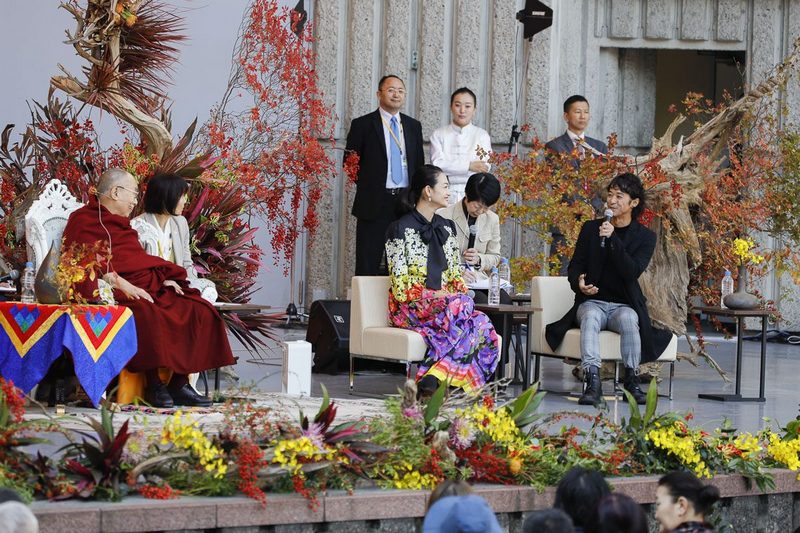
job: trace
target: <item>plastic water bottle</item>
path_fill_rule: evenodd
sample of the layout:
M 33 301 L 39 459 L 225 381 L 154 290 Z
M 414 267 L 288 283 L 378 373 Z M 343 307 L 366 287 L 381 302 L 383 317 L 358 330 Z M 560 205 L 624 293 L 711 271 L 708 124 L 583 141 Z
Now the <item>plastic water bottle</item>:
M 500 278 L 497 267 L 493 267 L 491 272 L 490 279 L 488 295 L 488 305 L 499 305 L 500 301 Z
M 734 281 L 729 270 L 725 270 L 724 276 L 722 280 L 721 287 L 721 296 L 720 307 L 725 308 L 724 299 L 728 294 L 732 294 L 734 291 Z
M 511 294 L 513 293 L 513 288 L 511 284 L 511 271 L 508 258 L 502 258 L 498 270 L 500 281 L 500 287 L 505 288 L 508 293 Z
M 36 303 L 34 288 L 35 274 L 32 262 L 27 262 L 22 275 L 21 284 L 21 302 L 24 303 L 31 304 Z

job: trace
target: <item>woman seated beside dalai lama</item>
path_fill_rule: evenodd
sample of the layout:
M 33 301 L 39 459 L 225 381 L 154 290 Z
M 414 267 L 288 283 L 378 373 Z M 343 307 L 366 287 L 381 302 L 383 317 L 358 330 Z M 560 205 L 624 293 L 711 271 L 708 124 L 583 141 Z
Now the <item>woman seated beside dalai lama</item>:
M 131 227 L 137 231 L 141 245 L 147 253 L 179 265 L 186 269 L 189 286 L 200 291 L 202 297 L 212 303 L 217 300 L 217 290 L 213 281 L 198 277 L 193 261 L 190 249 L 190 236 L 188 223 L 182 213 L 186 204 L 189 184 L 186 180 L 175 174 L 162 174 L 154 175 L 147 183 L 147 187 L 144 197 L 144 212 L 131 220 Z
M 440 381 L 446 381 L 452 386 L 471 391 L 482 387 L 494 373 L 499 357 L 499 344 L 497 335 L 488 317 L 474 308 L 473 300 L 467 295 L 460 264 L 460 256 L 454 223 L 436 214 L 436 210 L 448 205 L 449 193 L 448 179 L 441 169 L 432 165 L 424 165 L 412 177 L 406 204 L 407 213 L 389 226 L 385 246 L 391 284 L 389 298 L 389 319 L 394 326 L 416 331 L 422 335 L 428 348 L 425 359 L 421 362 L 417 375 L 419 391 L 422 396 L 431 394 L 438 386 Z

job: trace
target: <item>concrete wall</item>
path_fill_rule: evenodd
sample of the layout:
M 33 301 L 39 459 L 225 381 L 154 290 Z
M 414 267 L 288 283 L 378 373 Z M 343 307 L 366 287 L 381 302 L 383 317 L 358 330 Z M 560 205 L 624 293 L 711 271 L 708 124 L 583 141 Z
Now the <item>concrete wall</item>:
M 41 533 L 60 533 L 66 531 L 99 532 L 156 531 L 235 533 L 398 532 L 420 531 L 429 496 L 429 491 L 359 489 L 350 494 L 343 491 L 333 491 L 318 497 L 318 504 L 313 510 L 301 495 L 268 494 L 265 508 L 253 500 L 243 497 L 221 498 L 184 498 L 162 501 L 131 497 L 120 503 L 102 502 L 35 502 L 30 506 L 38 518 Z M 742 477 L 730 475 L 716 476 L 709 481 L 720 489 L 722 499 L 719 503 L 715 525 L 732 525 L 727 531 L 762 533 L 788 533 L 800 525 L 800 486 L 795 472 L 774 469 L 776 488 L 764 493 L 746 487 Z M 531 487 L 516 486 L 474 485 L 473 490 L 487 500 L 505 532 L 521 533 L 523 520 L 532 511 L 553 507 L 555 492 L 554 486 L 538 492 Z M 608 478 L 614 491 L 628 495 L 643 506 L 648 516 L 652 532 L 657 530 L 654 507 L 658 476 L 644 476 L 632 478 Z
M 655 132 L 656 102 L 657 57 L 669 61 L 669 50 L 745 51 L 747 82 L 756 84 L 785 54 L 793 37 L 800 34 L 800 0 L 549 0 L 555 14 L 552 27 L 535 36 L 531 42 L 524 41 L 514 13 L 525 3 L 521 0 L 330 0 L 314 2 L 320 82 L 339 119 L 335 144 L 342 149 L 351 119 L 376 109 L 376 81 L 385 73 L 394 73 L 405 79 L 409 95 L 404 111 L 422 121 L 424 137 L 449 120 L 449 93 L 466 84 L 477 94 L 478 106 L 475 122 L 489 131 L 496 150 L 505 150 L 512 123 L 527 123 L 540 138 L 549 138 L 563 132 L 562 101 L 572 93 L 584 94 L 591 102 L 593 114 L 588 134 L 602 138 L 616 131 L 621 151 L 646 151 Z M 339 177 L 321 203 L 332 223 L 321 231 L 310 247 L 307 273 L 309 297 L 345 297 L 353 270 L 355 219 L 349 214 L 354 190 Z M 774 298 L 789 287 L 789 280 L 769 279 L 764 294 Z M 794 83 L 783 97 L 800 111 L 800 84 Z M 800 320 L 800 305 L 785 304 L 788 317 Z M 504 229 L 504 254 L 510 254 L 510 226 Z M 525 236 L 523 249 L 537 244 Z

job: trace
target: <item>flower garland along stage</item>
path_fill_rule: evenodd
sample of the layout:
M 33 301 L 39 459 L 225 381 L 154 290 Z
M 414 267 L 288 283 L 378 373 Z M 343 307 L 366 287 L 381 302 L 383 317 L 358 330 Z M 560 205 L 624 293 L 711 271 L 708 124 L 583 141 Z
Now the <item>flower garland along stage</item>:
M 247 402 L 229 402 L 222 407 L 224 422 L 216 434 L 207 434 L 191 415 L 178 411 L 158 427 L 130 430 L 127 421 L 117 428 L 113 422 L 113 412 L 103 405 L 99 420 L 89 419 L 84 430 L 69 430 L 57 420 L 26 420 L 21 393 L 9 382 L 3 381 L 0 397 L 0 486 L 14 489 L 26 499 L 85 499 L 117 501 L 136 492 L 147 498 L 170 499 L 185 495 L 226 496 L 241 493 L 269 506 L 268 493 L 299 493 L 308 499 L 310 508 L 318 507 L 317 494 L 326 490 L 376 486 L 386 489 L 430 489 L 443 479 L 464 479 L 471 482 L 532 486 L 538 490 L 557 483 L 569 468 L 578 465 L 615 476 L 658 474 L 686 468 L 704 478 L 719 474 L 739 474 L 763 491 L 775 488 L 769 468 L 800 469 L 800 417 L 778 431 L 768 427 L 755 434 L 735 432 L 727 423 L 712 433 L 691 427 L 692 415 L 670 412 L 656 415 L 657 388 L 651 383 L 644 411 L 629 397 L 630 414 L 616 425 L 603 414 L 591 415 L 577 412 L 535 413 L 544 395 L 533 387 L 512 401 L 499 405 L 490 394 L 462 398 L 448 397 L 446 384 L 439 388 L 427 404 L 417 403 L 415 383 L 407 382 L 401 394 L 385 400 L 385 417 L 336 424 L 336 406 L 325 393 L 313 420 L 302 414 L 294 421 L 270 409 Z M 69 442 L 56 453 L 46 456 L 22 447 L 49 442 L 48 433 L 57 433 Z

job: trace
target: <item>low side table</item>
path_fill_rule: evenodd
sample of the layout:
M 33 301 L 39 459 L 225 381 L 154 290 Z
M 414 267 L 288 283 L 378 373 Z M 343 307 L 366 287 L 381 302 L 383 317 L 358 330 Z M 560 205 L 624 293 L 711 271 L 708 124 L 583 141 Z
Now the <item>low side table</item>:
M 512 325 L 513 315 L 517 314 L 524 315 L 529 318 L 534 313 L 541 310 L 528 305 L 500 304 L 499 305 L 479 304 L 475 303 L 475 309 L 488 314 L 502 315 L 503 319 L 503 325 L 501 333 L 503 340 L 502 352 L 500 361 L 498 367 L 502 376 L 502 370 L 509 359 L 509 350 Z M 525 360 L 523 372 L 523 390 L 528 388 L 530 383 L 531 357 L 529 346 L 529 336 L 526 336 L 525 356 Z
M 699 306 L 691 308 L 693 313 L 703 313 L 714 316 L 725 316 L 735 318 L 737 326 L 735 394 L 710 394 L 704 393 L 698 394 L 698 398 L 718 401 L 739 402 L 749 401 L 754 402 L 765 402 L 766 337 L 767 319 L 771 312 L 764 309 L 756 309 L 740 310 L 723 308 L 716 306 Z M 742 349 L 744 319 L 750 317 L 760 317 L 762 324 L 761 332 L 760 365 L 759 397 L 743 397 L 741 393 Z

